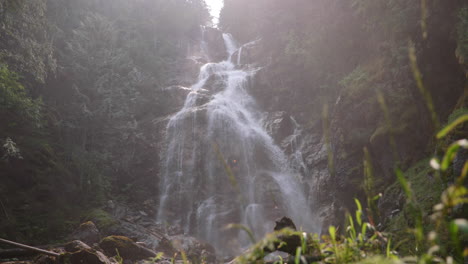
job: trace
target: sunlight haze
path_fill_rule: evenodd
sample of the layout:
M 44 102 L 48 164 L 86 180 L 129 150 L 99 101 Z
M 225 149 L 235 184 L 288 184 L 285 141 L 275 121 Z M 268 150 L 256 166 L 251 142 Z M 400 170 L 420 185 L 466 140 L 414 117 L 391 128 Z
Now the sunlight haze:
M 210 13 L 213 17 L 213 22 L 216 24 L 218 21 L 220 12 L 223 6 L 223 0 L 205 0 L 205 1 L 208 6 L 210 10 Z
M 325 264 L 468 263 L 468 0 L 437 1 L 421 0 L 0 0 L 0 264 L 113 264 Z

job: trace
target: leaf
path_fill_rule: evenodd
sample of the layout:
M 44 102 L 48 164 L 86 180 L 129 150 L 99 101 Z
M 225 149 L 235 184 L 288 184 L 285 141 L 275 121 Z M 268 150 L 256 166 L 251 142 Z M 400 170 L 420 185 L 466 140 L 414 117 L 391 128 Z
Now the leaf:
M 389 258 L 391 257 L 391 239 L 389 239 L 387 244 L 386 251 L 386 257 Z
M 296 250 L 295 260 L 295 264 L 300 264 L 301 252 L 301 250 L 302 252 L 301 247 L 298 247 Z
M 336 240 L 336 229 L 335 227 L 331 225 L 329 228 L 329 232 L 331 239 L 332 237 L 333 242 L 337 241 Z
M 359 200 L 355 198 L 356 199 L 354 199 L 356 204 L 359 211 L 362 211 L 362 206 Z
M 397 169 L 396 172 L 398 180 L 404 191 L 406 195 L 409 200 L 412 200 L 412 193 L 410 187 L 410 185 L 404 176 L 401 170 L 399 169 Z
M 463 167 L 461 175 L 458 177 L 457 182 L 456 180 L 458 186 L 464 185 L 463 184 L 464 182 L 466 177 L 468 174 L 468 161 L 466 161 Z
M 444 137 L 451 131 L 456 127 L 461 124 L 468 121 L 468 114 L 464 114 L 451 123 L 449 124 L 445 127 L 437 134 L 437 138 L 440 139 Z
M 455 221 L 452 221 L 449 226 L 449 230 L 452 237 L 456 236 L 458 232 L 458 225 L 455 224 Z
M 369 225 L 368 223 L 364 223 L 364 225 L 362 225 L 361 233 L 364 237 L 365 236 L 367 232 L 367 227 L 368 229 Z
M 351 215 L 349 213 L 348 216 L 349 226 L 347 227 L 347 231 L 348 231 L 350 235 L 352 240 L 355 240 L 356 238 L 356 230 L 355 228 L 353 219 Z
M 356 213 L 356 220 L 359 226 L 362 226 L 362 206 L 359 200 L 355 198 L 355 200 L 354 198 L 357 208 L 355 215 Z
M 450 146 L 446 152 L 446 154 L 445 154 L 441 164 L 441 169 L 442 171 L 446 171 L 455 157 L 460 147 L 467 148 L 468 148 L 468 140 L 464 139 L 457 141 L 450 145 Z

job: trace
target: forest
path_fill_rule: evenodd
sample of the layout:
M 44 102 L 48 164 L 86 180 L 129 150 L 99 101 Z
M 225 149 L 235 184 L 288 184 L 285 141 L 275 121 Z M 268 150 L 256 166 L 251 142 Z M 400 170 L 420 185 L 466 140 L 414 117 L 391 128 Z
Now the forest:
M 339 263 L 468 263 L 468 3 L 463 0 L 36 0 L 0 0 L 0 263 L 16 264 L 85 263 L 95 264 L 204 263 L 332 264 Z

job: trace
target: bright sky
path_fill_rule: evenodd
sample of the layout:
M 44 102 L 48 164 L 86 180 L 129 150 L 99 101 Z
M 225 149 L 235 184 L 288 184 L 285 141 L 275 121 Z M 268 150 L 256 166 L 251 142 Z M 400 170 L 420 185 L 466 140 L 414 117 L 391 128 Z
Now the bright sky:
M 224 3 L 224 0 L 205 0 L 206 4 L 207 4 L 211 11 L 210 12 L 211 14 L 214 18 L 214 23 L 217 23 L 218 21 L 219 15 Z

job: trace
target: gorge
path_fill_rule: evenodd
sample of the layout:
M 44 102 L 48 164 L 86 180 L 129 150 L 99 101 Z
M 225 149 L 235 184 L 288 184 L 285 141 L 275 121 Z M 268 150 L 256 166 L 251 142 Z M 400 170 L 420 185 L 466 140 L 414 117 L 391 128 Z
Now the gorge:
M 117 263 L 120 252 L 124 263 L 185 263 L 218 263 L 232 261 L 256 262 L 285 241 L 303 243 L 287 263 L 404 263 L 409 258 L 424 262 L 463 263 L 467 246 L 464 224 L 467 217 L 466 190 L 467 126 L 464 121 L 468 112 L 468 6 L 465 0 L 225 0 L 219 18 L 214 20 L 204 0 L 0 0 L 0 238 L 55 250 L 51 257 L 77 253 L 63 244 L 76 239 L 88 245 L 76 252 L 104 257 L 103 263 Z M 2 258 L 23 252 L 0 243 L 0 262 L 41 263 L 32 257 Z M 284 216 L 291 218 L 299 231 L 273 232 L 275 220 Z M 132 254 L 112 246 L 112 242 L 132 246 L 138 253 Z

